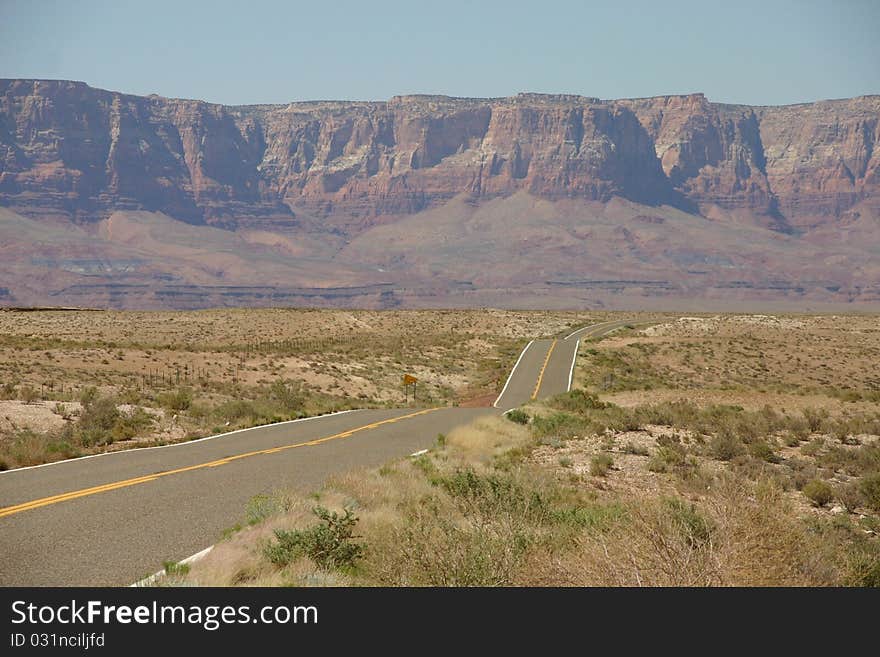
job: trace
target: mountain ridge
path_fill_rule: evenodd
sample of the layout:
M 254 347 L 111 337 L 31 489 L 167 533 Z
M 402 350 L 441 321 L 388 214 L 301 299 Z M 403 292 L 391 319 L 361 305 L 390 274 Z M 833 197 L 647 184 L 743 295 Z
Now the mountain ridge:
M 495 241 L 484 247 L 518 254 L 523 270 L 546 271 L 550 281 L 561 276 L 542 260 L 564 252 L 580 280 L 615 272 L 585 235 L 596 234 L 632 273 L 614 279 L 668 280 L 682 295 L 706 292 L 675 287 L 689 274 L 682 261 L 726 262 L 731 269 L 761 266 L 738 277 L 718 267 L 712 275 L 725 287 L 731 280 L 773 287 L 768 281 L 785 280 L 798 290 L 797 258 L 774 263 L 774 234 L 794 236 L 810 262 L 811 277 L 846 291 L 847 304 L 874 289 L 880 202 L 880 95 L 779 106 L 756 106 L 711 102 L 701 93 L 609 100 L 570 94 L 522 93 L 512 97 L 464 99 L 440 95 L 399 95 L 385 101 L 322 101 L 230 106 L 196 100 L 134 95 L 97 89 L 80 82 L 0 79 L 0 207 L 63 232 L 65 224 L 83 226 L 91 237 L 77 237 L 77 249 L 106 255 L 121 248 L 94 229 L 117 213 L 145 213 L 191 224 L 223 229 L 246 236 L 229 241 L 215 235 L 207 241 L 242 250 L 244 262 L 275 279 L 276 256 L 331 264 L 346 272 L 348 283 L 398 283 L 418 274 L 434 296 L 445 263 L 437 261 L 429 272 L 411 258 L 425 246 L 395 233 L 400 252 L 384 254 L 371 243 L 391 225 L 429 226 L 417 218 L 426 213 L 450 231 L 472 230 L 488 221 Z M 200 254 L 203 272 L 163 257 L 180 251 L 172 244 L 153 240 L 141 258 L 146 279 L 227 286 L 249 271 L 242 265 L 209 267 L 210 253 Z M 481 280 L 442 245 L 458 243 L 459 234 L 433 235 L 458 280 Z M 728 253 L 736 240 L 724 226 L 754 227 L 755 254 Z M 602 207 L 619 198 L 641 207 L 612 221 Z M 507 290 L 529 284 L 509 266 L 493 283 Z M 695 245 L 675 244 L 671 227 L 686 226 Z M 505 242 L 528 226 L 529 249 Z M 320 283 L 296 265 L 303 287 L 311 289 Z M 540 206 L 552 222 L 543 225 L 528 214 Z M 373 279 L 369 271 L 395 272 L 397 280 Z M 566 209 L 568 219 L 539 202 Z M 680 224 L 677 212 L 700 219 Z M 42 268 L 56 261 L 34 255 Z M 827 278 L 815 265 L 827 259 Z

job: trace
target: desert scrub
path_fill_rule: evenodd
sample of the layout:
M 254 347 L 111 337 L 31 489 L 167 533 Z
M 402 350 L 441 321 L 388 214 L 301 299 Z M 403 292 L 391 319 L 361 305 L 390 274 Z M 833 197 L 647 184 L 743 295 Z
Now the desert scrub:
M 875 512 L 880 513 L 880 471 L 862 476 L 859 484 L 859 488 L 864 498 L 867 505 Z
M 88 394 L 84 398 L 83 408 L 76 422 L 65 426 L 62 432 L 63 438 L 87 447 L 95 445 L 106 445 L 119 440 L 129 439 L 148 429 L 153 423 L 153 418 L 139 407 L 130 413 L 124 413 L 117 409 L 117 399 L 112 396 L 104 396 Z
M 507 419 L 518 424 L 524 425 L 528 424 L 530 420 L 530 416 L 524 411 L 520 409 L 514 409 L 506 413 Z
M 320 568 L 327 570 L 338 569 L 351 569 L 364 552 L 364 546 L 355 540 L 354 528 L 358 520 L 351 509 L 345 509 L 341 515 L 337 512 L 332 512 L 321 506 L 317 506 L 312 510 L 321 522 L 305 529 L 284 530 L 276 529 L 274 533 L 276 541 L 264 546 L 264 556 L 276 566 L 286 566 L 299 557 L 308 557 Z
M 606 476 L 613 466 L 614 461 L 612 456 L 607 453 L 601 453 L 592 457 L 590 463 L 590 474 L 594 476 L 598 476 L 602 477 Z
M 832 501 L 835 497 L 833 488 L 826 481 L 819 479 L 813 479 L 803 487 L 802 491 L 807 498 L 816 506 L 821 507 L 826 505 Z
M 723 461 L 729 461 L 745 453 L 746 449 L 741 440 L 734 435 L 729 431 L 722 431 L 711 439 L 708 446 L 710 455 L 714 458 Z

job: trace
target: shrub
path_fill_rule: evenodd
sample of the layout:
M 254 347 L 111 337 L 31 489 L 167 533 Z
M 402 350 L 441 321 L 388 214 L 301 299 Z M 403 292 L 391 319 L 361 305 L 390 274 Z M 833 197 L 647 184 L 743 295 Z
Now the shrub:
M 728 431 L 721 431 L 710 441 L 709 448 L 710 453 L 714 458 L 724 461 L 729 461 L 736 457 L 745 453 L 745 449 L 741 441 Z
M 165 392 L 159 393 L 156 397 L 157 402 L 161 406 L 169 410 L 176 411 L 183 411 L 189 409 L 192 403 L 192 391 L 187 387 L 182 387 L 174 391 Z
M 537 437 L 541 437 L 551 435 L 562 437 L 569 437 L 583 432 L 586 427 L 584 420 L 577 416 L 568 413 L 560 412 L 556 412 L 549 416 L 535 416 L 532 421 L 533 432 Z
M 591 475 L 605 477 L 613 465 L 613 458 L 610 454 L 604 453 L 595 455 L 591 460 L 590 465 L 590 471 Z
M 519 424 L 524 425 L 528 424 L 530 417 L 526 412 L 520 409 L 513 409 L 506 414 L 507 419 L 515 423 Z
M 876 512 L 880 512 L 880 472 L 875 472 L 862 477 L 859 483 L 859 488 L 865 499 L 867 505 Z
M 821 507 L 826 505 L 834 499 L 834 492 L 831 486 L 825 481 L 818 479 L 813 479 L 804 486 L 802 491 L 807 498 L 816 506 Z
M 6 381 L 0 388 L 0 399 L 16 399 L 16 383 L 10 381 Z
M 284 380 L 280 379 L 272 383 L 269 389 L 268 397 L 279 406 L 285 412 L 291 414 L 297 412 L 303 408 L 303 397 L 298 387 Z
M 712 527 L 711 522 L 701 515 L 694 504 L 689 504 L 678 498 L 664 499 L 665 510 L 686 541 L 693 547 L 708 543 L 711 537 Z
M 758 440 L 749 445 L 748 451 L 752 457 L 773 463 L 779 462 L 780 460 L 770 444 L 764 440 Z
M 28 404 L 35 402 L 38 398 L 38 393 L 32 386 L 25 385 L 20 388 L 19 392 L 19 396 L 21 400 Z
M 454 500 L 461 510 L 467 514 L 479 516 L 490 520 L 503 516 L 514 516 L 525 519 L 530 523 L 540 522 L 546 514 L 546 504 L 544 499 L 536 490 L 529 490 L 511 475 L 506 473 L 492 473 L 483 475 L 470 468 L 463 468 L 445 476 L 432 475 L 432 483 L 444 489 Z
M 808 408 L 803 411 L 804 419 L 810 432 L 814 433 L 820 430 L 827 419 L 829 414 L 827 410 L 823 409 L 814 409 Z
M 814 438 L 800 448 L 802 453 L 807 456 L 815 457 L 821 452 L 824 445 L 824 438 Z
M 213 412 L 219 419 L 231 422 L 241 420 L 246 418 L 252 421 L 256 421 L 259 417 L 259 413 L 255 408 L 252 402 L 244 400 L 234 400 L 222 403 L 215 408 Z
M 670 466 L 680 466 L 685 464 L 687 452 L 685 447 L 681 444 L 679 439 L 674 436 L 661 436 L 657 439 L 658 447 L 656 456 Z
M 636 445 L 632 442 L 629 442 L 624 448 L 624 452 L 630 454 L 642 456 L 649 456 L 650 452 L 646 447 Z
M 265 556 L 275 565 L 283 566 L 300 557 L 307 556 L 323 569 L 344 568 L 351 568 L 363 554 L 364 546 L 354 540 L 353 532 L 358 519 L 349 508 L 341 515 L 318 506 L 312 511 L 322 522 L 302 530 L 275 530 L 276 542 L 268 544 L 264 550 Z
M 116 405 L 116 400 L 109 396 L 105 397 L 89 396 L 87 404 L 85 403 L 77 423 L 77 430 L 84 445 L 100 445 L 112 442 L 111 432 L 121 417 Z
M 864 499 L 857 482 L 849 482 L 835 488 L 835 497 L 844 507 L 848 512 L 853 512 L 863 503 Z
M 608 405 L 597 398 L 599 397 L 580 389 L 576 389 L 568 392 L 557 395 L 551 401 L 552 406 L 561 410 L 585 414 L 587 411 L 605 409 Z
M 80 392 L 79 399 L 80 403 L 84 406 L 88 405 L 97 398 L 98 394 L 98 389 L 94 386 L 89 386 Z

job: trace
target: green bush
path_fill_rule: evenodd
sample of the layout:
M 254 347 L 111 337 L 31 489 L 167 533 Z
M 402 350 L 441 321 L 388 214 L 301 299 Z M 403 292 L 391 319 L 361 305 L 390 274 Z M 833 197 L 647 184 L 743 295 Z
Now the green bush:
M 864 502 L 864 498 L 857 482 L 851 482 L 836 487 L 835 492 L 835 497 L 844 507 L 848 512 L 853 512 Z
M 614 462 L 612 456 L 607 453 L 601 453 L 592 457 L 590 464 L 590 473 L 594 476 L 606 476 L 612 467 Z
M 159 405 L 171 411 L 183 411 L 189 409 L 192 402 L 192 391 L 187 387 L 182 387 L 174 391 L 163 392 L 156 395 L 156 400 Z
M 272 383 L 269 389 L 267 397 L 277 404 L 284 413 L 291 414 L 300 411 L 303 407 L 303 397 L 298 387 L 292 383 L 279 379 Z
M 831 502 L 835 497 L 833 488 L 826 482 L 820 479 L 813 479 L 804 486 L 802 491 L 807 498 L 811 500 L 814 505 L 819 507 L 824 506 Z
M 557 412 L 547 416 L 535 416 L 532 421 L 533 432 L 536 437 L 542 437 L 550 435 L 561 437 L 568 437 L 585 432 L 587 425 L 583 419 L 569 413 Z
M 649 456 L 650 452 L 647 447 L 640 446 L 630 441 L 624 448 L 624 453 L 642 456 Z
M 565 411 L 574 412 L 585 415 L 587 411 L 605 409 L 608 405 L 597 398 L 597 396 L 580 389 L 576 389 L 555 396 L 550 402 L 553 407 Z
M 300 557 L 308 556 L 322 569 L 351 568 L 363 554 L 364 546 L 354 540 L 353 532 L 358 519 L 350 509 L 346 509 L 343 515 L 330 511 L 317 505 L 312 512 L 320 519 L 320 523 L 306 529 L 298 530 L 275 530 L 276 542 L 271 543 L 264 548 L 264 554 L 269 561 L 278 566 L 283 566 Z
M 39 396 L 37 391 L 32 387 L 28 385 L 25 385 L 20 387 L 19 394 L 19 398 L 27 404 L 31 404 L 37 400 Z
M 687 451 L 684 445 L 682 445 L 679 438 L 675 436 L 661 436 L 657 438 L 658 446 L 656 456 L 670 466 L 680 466 L 684 465 L 686 461 Z
M 109 396 L 103 397 L 85 396 L 88 400 L 84 405 L 75 429 L 80 437 L 80 441 L 85 445 L 101 445 L 113 442 L 112 431 L 122 417 L 118 410 L 115 398 Z
M 755 458 L 772 463 L 778 463 L 780 460 L 770 444 L 764 440 L 757 440 L 749 445 L 748 450 L 749 454 Z
M 507 419 L 513 422 L 518 424 L 525 425 L 529 423 L 530 417 L 526 412 L 520 409 L 514 409 L 506 413 Z
M 876 512 L 880 513 L 880 472 L 875 472 L 862 477 L 859 483 L 859 488 L 864 498 L 867 505 Z
M 678 498 L 664 499 L 664 510 L 673 521 L 674 525 L 687 540 L 691 547 L 696 547 L 708 543 L 711 537 L 713 527 L 711 522 L 700 514 L 694 504 L 689 504 Z
M 709 444 L 709 450 L 711 455 L 718 460 L 729 461 L 745 453 L 745 448 L 741 440 L 728 431 L 722 431 L 713 437 Z
M 512 515 L 528 519 L 532 522 L 539 522 L 546 514 L 546 501 L 535 490 L 528 490 L 509 473 L 498 473 L 480 474 L 471 468 L 463 468 L 444 476 L 433 475 L 432 483 L 444 489 L 465 513 L 476 514 L 488 519 Z

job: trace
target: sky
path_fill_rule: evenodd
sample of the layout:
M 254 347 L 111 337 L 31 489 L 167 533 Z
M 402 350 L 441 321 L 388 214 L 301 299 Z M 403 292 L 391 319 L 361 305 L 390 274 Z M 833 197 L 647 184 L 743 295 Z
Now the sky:
M 714 101 L 762 105 L 784 104 L 880 93 L 880 0 L 692 0 L 580 2 L 553 0 L 461 1 L 313 0 L 309 2 L 264 0 L 195 2 L 181 0 L 117 1 L 0 0 L 0 78 L 78 79 L 96 87 L 135 94 L 193 98 L 227 104 L 278 103 L 312 99 L 383 100 L 399 94 L 422 93 L 472 97 L 508 96 L 521 92 L 570 93 L 607 99 L 702 92 Z

